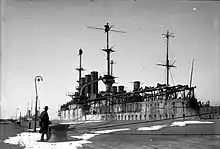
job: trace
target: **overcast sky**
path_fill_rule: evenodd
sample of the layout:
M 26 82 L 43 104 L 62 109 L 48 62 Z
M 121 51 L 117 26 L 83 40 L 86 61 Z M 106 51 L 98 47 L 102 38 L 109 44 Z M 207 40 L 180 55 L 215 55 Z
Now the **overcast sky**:
M 142 82 L 142 86 L 154 86 L 158 83 L 163 83 L 165 78 L 165 69 L 155 64 L 165 62 L 166 46 L 165 40 L 161 34 L 165 33 L 167 29 L 174 33 L 175 37 L 170 40 L 170 62 L 176 61 L 176 67 L 171 70 L 173 81 L 170 79 L 171 85 L 183 84 L 185 85 L 189 84 L 190 72 L 192 59 L 195 59 L 193 83 L 196 87 L 196 97 L 200 100 L 205 101 L 210 100 L 212 104 L 220 105 L 219 94 L 220 85 L 219 81 L 220 19 L 220 2 L 212 2 L 168 0 L 75 0 L 2 0 L 2 27 L 1 37 L 2 35 L 1 62 L 1 117 L 8 117 L 15 116 L 16 111 L 20 111 L 24 114 L 26 114 L 28 103 L 30 108 L 31 100 L 35 101 L 34 77 L 38 75 L 43 76 L 43 82 L 38 82 L 40 105 L 41 111 L 45 105 L 49 105 L 49 113 L 52 118 L 57 115 L 58 106 L 66 102 L 72 100 L 65 94 L 69 92 L 74 92 L 77 85 L 78 74 L 75 70 L 79 65 L 78 49 L 83 48 L 83 66 L 86 70 L 83 75 L 90 73 L 92 71 L 99 71 L 100 75 L 106 74 L 106 54 L 99 49 L 105 48 L 106 44 L 106 37 L 103 31 L 95 30 L 87 28 L 86 26 L 102 27 L 108 22 L 113 25 L 115 30 L 121 30 L 126 31 L 126 34 L 110 32 L 110 42 L 111 46 L 115 45 L 114 49 L 116 52 L 112 54 L 112 58 L 115 62 L 113 74 L 118 77 L 116 81 L 117 85 L 125 85 L 127 90 L 131 90 L 132 86 L 131 81 L 138 80 Z M 100 86 L 104 89 L 104 85 L 99 83 Z

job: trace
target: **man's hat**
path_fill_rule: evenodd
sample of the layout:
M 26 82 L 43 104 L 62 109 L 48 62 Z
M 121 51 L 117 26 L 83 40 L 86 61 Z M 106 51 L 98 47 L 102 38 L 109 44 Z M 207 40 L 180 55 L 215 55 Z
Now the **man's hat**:
M 48 106 L 45 106 L 44 109 L 49 109 Z

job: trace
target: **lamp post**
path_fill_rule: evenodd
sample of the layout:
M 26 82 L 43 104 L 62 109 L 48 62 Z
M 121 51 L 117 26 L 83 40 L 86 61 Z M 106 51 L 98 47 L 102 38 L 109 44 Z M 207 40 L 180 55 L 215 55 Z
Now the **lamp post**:
M 38 97 L 37 86 L 37 82 L 36 84 L 37 80 L 38 82 L 43 81 L 43 78 L 40 76 L 36 76 L 35 78 L 35 83 L 36 97 L 35 110 L 35 121 L 34 125 L 35 123 L 34 128 L 34 132 L 36 132 L 36 122 L 38 117 L 37 108 Z

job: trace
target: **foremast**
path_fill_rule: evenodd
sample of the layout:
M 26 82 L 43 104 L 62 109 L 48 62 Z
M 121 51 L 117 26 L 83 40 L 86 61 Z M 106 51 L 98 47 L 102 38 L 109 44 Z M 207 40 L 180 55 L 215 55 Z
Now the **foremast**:
M 84 71 L 83 67 L 82 66 L 82 58 L 83 50 L 81 49 L 79 49 L 79 55 L 80 61 L 79 65 L 80 63 L 79 68 L 77 68 L 75 69 L 79 71 L 79 80 L 77 81 L 79 84 L 78 88 L 77 89 L 79 92 L 81 87 L 81 83 L 80 80 L 81 82 L 82 71 Z

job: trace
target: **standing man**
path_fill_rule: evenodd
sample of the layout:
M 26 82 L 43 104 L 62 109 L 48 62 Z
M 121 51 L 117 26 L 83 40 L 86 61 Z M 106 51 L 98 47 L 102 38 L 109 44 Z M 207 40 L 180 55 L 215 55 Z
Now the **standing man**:
M 47 141 L 49 138 L 49 130 L 48 132 L 49 128 L 49 124 L 51 124 L 50 120 L 49 122 L 49 117 L 47 112 L 48 110 L 48 106 L 45 106 L 44 110 L 40 115 L 40 119 L 39 123 L 40 127 L 40 131 L 39 131 L 41 134 L 41 141 L 44 141 L 44 137 L 45 133 L 47 137 Z

